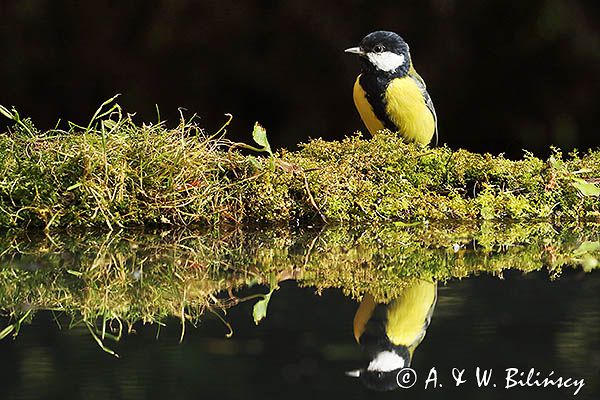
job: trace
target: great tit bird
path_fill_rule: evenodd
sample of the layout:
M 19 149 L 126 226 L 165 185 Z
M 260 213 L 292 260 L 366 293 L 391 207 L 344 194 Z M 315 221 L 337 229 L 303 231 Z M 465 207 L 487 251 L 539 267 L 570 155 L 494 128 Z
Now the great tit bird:
M 413 67 L 408 45 L 398 34 L 387 31 L 376 31 L 365 36 L 358 47 L 348 48 L 345 52 L 360 55 L 362 64 L 361 73 L 356 79 L 353 92 L 354 102 L 363 122 L 372 135 L 384 129 L 399 133 L 406 141 L 424 144 L 429 144 L 437 130 L 437 118 L 433 103 L 426 89 L 426 84 Z
M 437 297 L 437 283 L 432 281 L 421 280 L 402 290 L 398 297 L 388 304 L 377 304 L 370 294 L 365 295 L 355 315 L 353 327 L 355 339 L 365 350 L 370 360 L 366 368 L 347 372 L 347 375 L 360 378 L 367 387 L 378 390 L 391 390 L 399 388 L 397 381 L 397 376 L 401 369 L 410 366 L 414 352 L 423 339 L 431 320 Z

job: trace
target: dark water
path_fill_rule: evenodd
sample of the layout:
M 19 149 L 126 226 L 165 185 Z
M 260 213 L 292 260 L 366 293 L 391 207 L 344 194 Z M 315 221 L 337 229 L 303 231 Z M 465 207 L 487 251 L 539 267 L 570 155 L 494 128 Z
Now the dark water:
M 565 270 L 560 278 L 551 280 L 546 272 L 506 272 L 503 279 L 487 276 L 474 277 L 439 284 L 437 304 L 424 340 L 414 353 L 412 366 L 419 376 L 414 387 L 386 393 L 374 392 L 364 388 L 359 379 L 346 376 L 345 372 L 365 365 L 364 355 L 353 338 L 352 323 L 358 304 L 335 289 L 329 289 L 317 296 L 312 288 L 301 288 L 294 282 L 282 282 L 270 301 L 267 318 L 256 327 L 252 318 L 252 302 L 243 303 L 228 310 L 225 317 L 235 331 L 231 338 L 226 338 L 227 328 L 220 320 L 208 313 L 196 329 L 188 325 L 183 342 L 179 344 L 180 324 L 172 317 L 156 339 L 158 326 L 137 324 L 133 333 L 111 347 L 120 355 L 118 359 L 102 351 L 85 328 L 60 329 L 50 312 L 39 313 L 30 325 L 23 326 L 15 340 L 8 338 L 0 342 L 2 372 L 0 380 L 1 399 L 104 399 L 187 398 L 254 399 L 360 398 L 469 399 L 564 399 L 573 397 L 575 388 L 505 388 L 506 369 L 511 367 L 527 373 L 532 368 L 544 379 L 553 370 L 553 377 L 584 379 L 586 383 L 575 398 L 598 399 L 600 392 L 600 275 L 596 272 L 586 273 L 576 270 Z M 493 370 L 493 381 L 498 387 L 478 388 L 474 375 L 477 366 Z M 456 389 L 451 375 L 452 368 L 464 369 L 466 382 Z M 434 366 L 438 374 L 438 388 L 424 388 L 427 375 Z M 265 288 L 251 288 L 244 291 L 265 293 Z

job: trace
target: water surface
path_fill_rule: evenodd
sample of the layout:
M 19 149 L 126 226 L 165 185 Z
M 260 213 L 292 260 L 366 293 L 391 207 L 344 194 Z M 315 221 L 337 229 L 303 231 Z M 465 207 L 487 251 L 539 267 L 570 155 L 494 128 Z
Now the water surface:
M 1 326 L 14 328 L 0 344 L 3 373 L 0 377 L 3 399 L 70 398 L 113 398 L 118 399 L 173 398 L 369 398 L 554 399 L 571 398 L 576 388 L 506 387 L 506 368 L 515 368 L 527 374 L 532 367 L 540 380 L 548 376 L 581 379 L 586 383 L 575 398 L 598 398 L 600 383 L 600 277 L 597 272 L 598 238 L 594 228 L 553 229 L 544 226 L 498 226 L 390 227 L 356 230 L 342 228 L 291 232 L 162 232 L 80 233 L 52 238 L 23 233 L 3 235 L 0 275 Z M 422 342 L 413 350 L 411 366 L 418 376 L 413 388 L 381 392 L 366 388 L 364 379 L 347 376 L 347 372 L 367 368 L 371 359 L 357 342 L 355 317 L 360 304 L 371 295 L 381 317 L 418 282 L 434 282 L 437 300 Z M 475 378 L 476 367 L 494 370 L 490 387 L 478 387 Z M 463 369 L 466 382 L 456 388 L 451 369 Z M 256 325 L 256 302 L 263 300 L 267 315 Z M 432 380 L 425 390 L 425 382 L 433 367 L 437 372 L 436 389 Z M 407 307 L 397 319 L 407 321 Z M 272 292 L 267 305 L 262 295 Z M 182 332 L 181 314 L 186 321 Z

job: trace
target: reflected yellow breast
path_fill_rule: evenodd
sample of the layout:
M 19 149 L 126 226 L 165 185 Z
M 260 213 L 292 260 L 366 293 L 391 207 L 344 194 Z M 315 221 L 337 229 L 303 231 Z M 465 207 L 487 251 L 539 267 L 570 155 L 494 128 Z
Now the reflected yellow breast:
M 408 76 L 405 77 L 393 79 L 387 88 L 384 99 L 387 116 L 398 129 L 404 138 L 408 140 L 424 144 L 428 144 L 431 140 L 435 131 L 435 122 L 433 114 L 426 105 L 425 100 L 421 91 L 414 80 Z
M 372 135 L 376 134 L 380 130 L 384 129 L 384 125 L 376 116 L 371 105 L 369 103 L 366 97 L 366 93 L 365 92 L 359 83 L 360 75 L 356 79 L 354 86 L 353 95 L 354 102 L 357 109 L 363 122 L 371 134 Z
M 387 315 L 386 333 L 391 342 L 396 345 L 402 345 L 407 347 L 416 346 L 422 339 L 425 333 L 427 317 L 436 299 L 436 285 L 434 282 L 420 281 L 414 285 L 403 290 L 401 295 L 388 306 Z

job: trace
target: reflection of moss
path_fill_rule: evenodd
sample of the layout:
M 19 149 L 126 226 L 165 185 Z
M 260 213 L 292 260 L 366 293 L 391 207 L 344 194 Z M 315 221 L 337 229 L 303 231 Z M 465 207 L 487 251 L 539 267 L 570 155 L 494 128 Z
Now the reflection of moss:
M 512 268 L 526 272 L 546 267 L 556 276 L 564 265 L 581 263 L 590 258 L 598 260 L 600 249 L 595 226 L 586 225 L 557 231 L 547 222 L 529 225 L 484 223 L 465 225 L 416 225 L 407 227 L 391 224 L 356 230 L 341 226 L 320 231 L 275 231 L 253 232 L 234 231 L 230 233 L 179 231 L 156 234 L 130 231 L 104 235 L 90 232 L 65 236 L 32 238 L 6 234 L 0 240 L 0 308 L 16 318 L 29 310 L 46 309 L 63 312 L 94 327 L 98 321 L 113 321 L 111 326 L 121 332 L 137 322 L 157 323 L 169 316 L 194 321 L 207 311 L 218 312 L 242 301 L 234 294 L 238 289 L 256 284 L 275 286 L 283 279 L 296 279 L 301 285 L 313 287 L 318 291 L 328 288 L 340 288 L 348 295 L 359 297 L 368 292 L 381 301 L 392 299 L 398 291 L 416 279 L 446 280 L 481 273 L 501 274 L 504 269 Z
M 407 285 L 411 280 L 420 278 L 442 280 L 465 277 L 482 272 L 500 275 L 504 269 L 515 269 L 527 272 L 541 269 L 545 266 L 556 276 L 564 265 L 579 264 L 583 258 L 577 252 L 581 239 L 589 236 L 598 240 L 591 227 L 557 232 L 550 224 L 542 223 L 528 225 L 485 223 L 481 225 L 455 225 L 402 228 L 387 226 L 363 232 L 348 248 L 348 240 L 334 238 L 338 234 L 347 235 L 348 231 L 338 229 L 325 234 L 328 247 L 320 256 L 307 266 L 302 283 L 320 288 L 341 287 L 348 295 L 359 296 L 366 292 L 373 294 L 379 302 L 394 299 L 397 290 Z M 591 252 L 597 260 L 600 250 L 596 249 Z
M 138 126 L 115 105 L 112 109 L 114 119 L 94 120 L 87 129 L 77 128 L 70 132 L 56 131 L 38 133 L 28 120 L 20 120 L 12 132 L 0 136 L 0 227 L 39 225 L 54 228 L 68 226 L 132 226 L 144 224 L 180 225 L 198 223 L 209 225 L 271 223 L 287 224 L 322 218 L 333 221 L 361 223 L 386 220 L 483 219 L 523 219 L 551 218 L 558 220 L 596 219 L 600 214 L 596 182 L 600 175 L 600 151 L 564 157 L 558 151 L 546 162 L 527 154 L 521 161 L 510 161 L 501 156 L 481 155 L 462 150 L 453 151 L 446 147 L 431 149 L 404 143 L 394 134 L 381 134 L 367 141 L 357 136 L 340 141 L 313 140 L 296 152 L 281 151 L 269 159 L 244 156 L 237 150 L 240 146 L 220 137 L 210 137 L 192 123 L 183 121 L 175 129 L 168 129 L 162 124 Z

